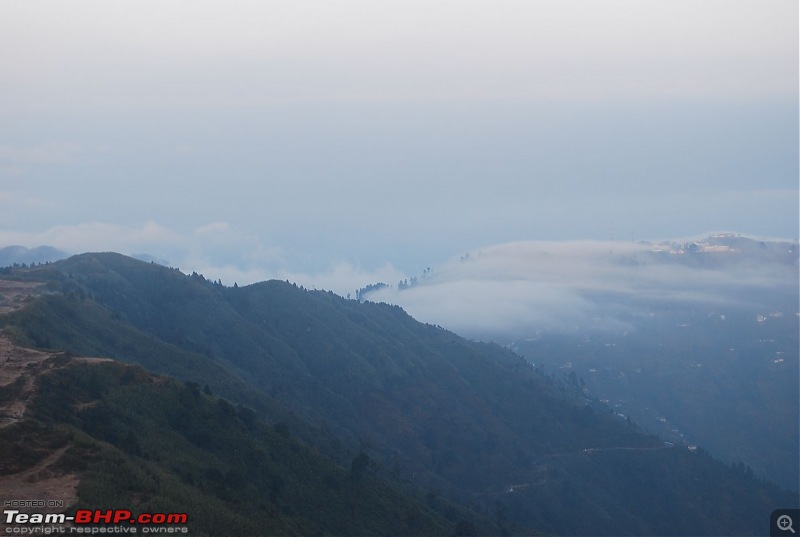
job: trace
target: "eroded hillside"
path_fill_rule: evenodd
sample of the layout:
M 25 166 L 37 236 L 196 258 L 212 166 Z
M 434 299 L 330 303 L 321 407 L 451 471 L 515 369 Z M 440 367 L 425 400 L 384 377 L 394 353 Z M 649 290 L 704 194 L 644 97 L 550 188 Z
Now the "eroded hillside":
M 63 364 L 60 355 L 17 346 L 5 336 L 0 336 L 0 434 L 3 438 L 0 450 L 0 497 L 5 501 L 18 502 L 10 504 L 24 513 L 53 512 L 46 502 L 52 502 L 56 507 L 64 506 L 57 511 L 76 503 L 80 473 L 65 464 L 65 455 L 71 444 L 65 436 L 41 430 L 31 424 L 28 413 L 35 398 L 37 382 L 41 375 L 51 371 Z

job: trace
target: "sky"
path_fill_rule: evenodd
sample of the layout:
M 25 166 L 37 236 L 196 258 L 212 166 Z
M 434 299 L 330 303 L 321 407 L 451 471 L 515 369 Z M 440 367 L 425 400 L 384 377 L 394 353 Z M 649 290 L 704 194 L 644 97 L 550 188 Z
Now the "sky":
M 0 245 L 51 245 L 72 253 L 107 250 L 154 256 L 186 272 L 197 271 L 231 286 L 277 277 L 343 293 L 378 280 L 394 282 L 446 263 L 467 251 L 522 241 L 625 241 L 694 236 L 717 230 L 791 239 L 798 237 L 798 4 L 795 0 L 477 1 L 148 1 L 31 1 L 0 4 Z

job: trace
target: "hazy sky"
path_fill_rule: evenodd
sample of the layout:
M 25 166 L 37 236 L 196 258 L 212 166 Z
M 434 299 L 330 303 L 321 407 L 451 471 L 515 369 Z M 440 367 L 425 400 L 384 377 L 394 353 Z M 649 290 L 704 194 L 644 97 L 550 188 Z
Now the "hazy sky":
M 688 236 L 718 230 L 787 238 L 798 237 L 798 4 L 796 0 L 474 1 L 141 1 L 32 1 L 0 2 L 0 244 L 51 245 L 70 251 L 103 250 L 154 254 L 185 270 L 199 270 L 228 284 L 289 275 L 341 290 L 379 279 L 394 281 L 478 247 L 523 240 L 619 240 Z

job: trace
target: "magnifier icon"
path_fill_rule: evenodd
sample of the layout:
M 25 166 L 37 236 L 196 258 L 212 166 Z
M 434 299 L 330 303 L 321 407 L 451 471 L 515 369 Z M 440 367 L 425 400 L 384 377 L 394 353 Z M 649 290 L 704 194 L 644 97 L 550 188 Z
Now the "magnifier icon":
M 796 533 L 792 526 L 793 522 L 791 517 L 788 515 L 781 515 L 776 522 L 778 528 L 782 531 L 791 531 L 792 535 Z

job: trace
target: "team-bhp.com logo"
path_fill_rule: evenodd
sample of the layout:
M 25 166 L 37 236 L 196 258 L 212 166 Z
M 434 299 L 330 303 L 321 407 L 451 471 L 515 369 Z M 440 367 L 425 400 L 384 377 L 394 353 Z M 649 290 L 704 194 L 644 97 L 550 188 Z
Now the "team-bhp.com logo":
M 62 513 L 24 513 L 15 509 L 5 509 L 3 513 L 6 526 L 6 533 L 21 534 L 80 533 L 144 533 L 189 533 L 186 525 L 189 516 L 185 513 L 142 513 L 135 515 L 129 510 L 122 509 L 100 510 L 78 509 L 72 517 Z M 36 529 L 31 525 L 39 525 Z

